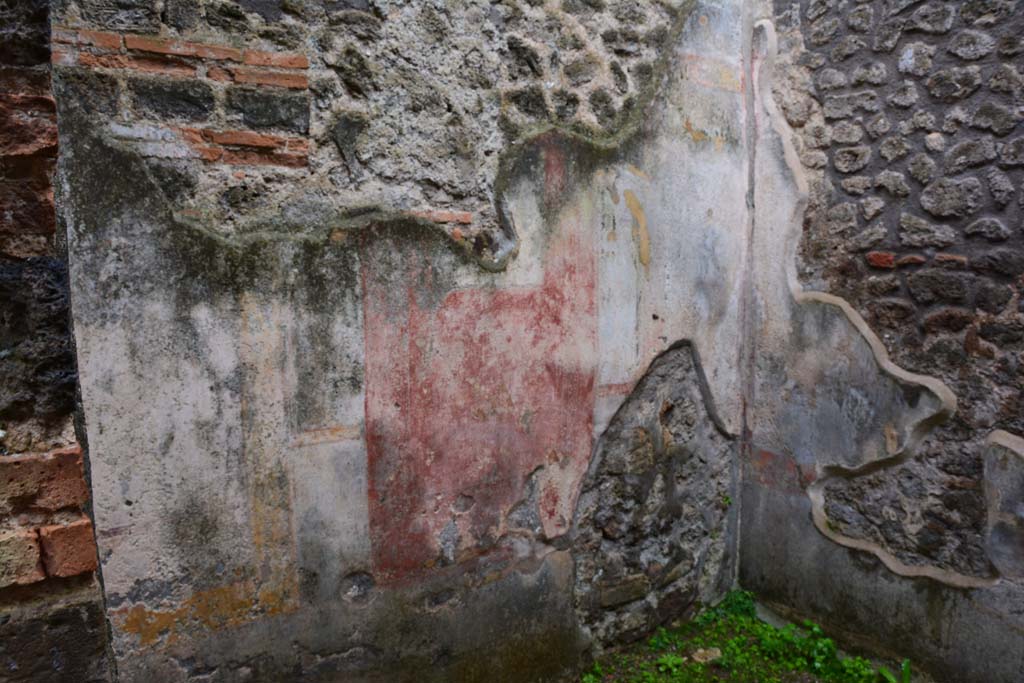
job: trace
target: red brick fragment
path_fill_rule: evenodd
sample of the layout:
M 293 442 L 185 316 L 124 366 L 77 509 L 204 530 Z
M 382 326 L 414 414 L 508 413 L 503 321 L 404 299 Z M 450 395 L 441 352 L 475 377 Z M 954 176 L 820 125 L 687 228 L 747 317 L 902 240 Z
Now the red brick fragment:
M 302 69 L 308 68 L 309 64 L 309 60 L 305 55 L 296 53 L 278 53 L 253 50 L 246 50 L 243 57 L 243 61 L 246 65 Z
M 76 30 L 63 27 L 54 27 L 52 31 L 52 42 L 74 45 L 92 46 L 108 50 L 121 50 L 122 39 L 119 34 L 109 32 L 90 30 Z
M 229 71 L 223 68 L 211 66 L 206 68 L 206 77 L 209 79 L 220 82 L 233 82 L 233 77 Z
M 966 269 L 968 265 L 968 259 L 966 256 L 946 253 L 936 253 L 933 260 L 939 265 L 949 268 L 960 269 Z
M 171 57 L 143 56 L 136 56 L 112 54 L 106 54 L 100 55 L 81 52 L 78 56 L 78 64 L 93 68 L 101 68 L 124 69 L 167 75 L 177 77 L 193 77 L 196 73 L 196 68 L 183 60 Z
M 52 154 L 56 152 L 57 140 L 56 115 L 54 102 L 51 97 L 14 92 L 0 93 L 0 156 L 18 156 L 42 153 Z
M 221 162 L 231 165 L 271 165 L 298 168 L 308 165 L 308 157 L 304 155 L 278 152 L 258 149 L 242 150 L 235 150 L 225 149 L 220 159 Z
M 51 525 L 39 529 L 43 563 L 48 576 L 69 577 L 93 571 L 97 568 L 97 556 L 92 524 L 89 519 L 84 517 L 69 524 Z
M 412 215 L 419 218 L 438 223 L 450 223 L 471 224 L 473 221 L 473 213 L 465 211 L 439 210 L 429 210 L 412 211 Z
M 871 267 L 883 269 L 891 269 L 895 267 L 896 263 L 896 255 L 891 252 L 870 252 L 866 254 L 866 260 Z
M 917 254 L 912 254 L 901 257 L 897 262 L 897 265 L 901 267 L 924 264 L 927 260 L 924 256 Z
M 78 64 L 77 55 L 78 54 L 55 48 L 51 50 L 51 64 L 55 66 L 74 66 Z
M 203 132 L 204 138 L 216 144 L 234 146 L 243 146 L 263 148 L 280 148 L 286 145 L 287 139 L 276 136 L 241 130 L 223 131 L 215 131 L 207 130 Z
M 242 61 L 242 50 L 228 46 L 223 46 L 195 43 L 150 36 L 125 35 L 125 45 L 130 50 L 150 52 L 162 54 L 220 60 Z
M 41 454 L 27 454 L 0 458 L 0 508 L 34 508 L 52 511 L 70 507 L 80 507 L 88 500 L 88 490 L 84 477 L 81 448 L 76 444 L 68 447 Z
M 43 569 L 37 532 L 33 530 L 21 530 L 0 535 L 0 589 L 16 585 L 24 585 L 33 583 L 43 580 L 45 576 Z
M 308 78 L 305 73 L 267 71 L 262 69 L 238 67 L 230 70 L 236 82 L 249 84 L 273 86 L 294 89 L 304 89 L 308 87 Z

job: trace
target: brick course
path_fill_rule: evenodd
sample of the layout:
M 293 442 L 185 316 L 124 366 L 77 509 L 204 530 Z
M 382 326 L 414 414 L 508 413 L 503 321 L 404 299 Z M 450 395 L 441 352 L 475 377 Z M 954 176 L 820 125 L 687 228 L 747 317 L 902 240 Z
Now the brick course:
M 69 524 L 59 524 L 42 527 L 38 531 L 42 553 L 43 563 L 48 576 L 57 577 L 72 577 L 83 573 L 95 571 L 97 567 L 96 549 L 91 521 L 84 517 Z
M 0 589 L 6 588 L 17 585 L 25 585 L 40 581 L 46 578 L 42 568 L 38 533 L 33 529 L 23 530 L 0 534 Z
M 49 511 L 56 511 L 68 507 L 78 508 L 84 505 L 88 498 L 88 491 L 84 478 L 81 446 L 74 445 L 42 454 L 25 454 L 0 458 L 0 512 L 32 508 Z

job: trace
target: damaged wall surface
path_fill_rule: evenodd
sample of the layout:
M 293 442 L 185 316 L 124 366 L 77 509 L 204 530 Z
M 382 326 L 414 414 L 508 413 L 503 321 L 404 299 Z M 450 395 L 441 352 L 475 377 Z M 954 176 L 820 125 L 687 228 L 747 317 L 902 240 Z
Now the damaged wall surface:
M 55 202 L 68 247 L 71 301 L 105 609 L 119 681 L 554 680 L 570 676 L 591 651 L 634 639 L 713 600 L 737 580 L 785 609 L 825 621 L 851 638 L 912 654 L 940 680 L 1018 681 L 1024 672 L 1022 614 L 1024 454 L 1019 438 L 1020 244 L 1016 137 L 1020 106 L 1012 2 L 653 0 L 513 0 L 498 2 L 66 0 L 52 4 L 52 59 L 60 153 Z
M 737 364 L 748 191 L 741 4 L 603 3 L 308 4 L 309 16 L 262 5 L 202 4 L 187 25 L 134 4 L 67 3 L 53 26 L 55 78 L 61 133 L 60 208 L 68 233 L 83 403 L 92 446 L 96 528 L 118 675 L 125 680 L 552 680 L 573 672 L 585 651 L 635 637 L 714 598 L 734 577 L 736 439 L 742 420 Z M 612 487 L 622 500 L 606 510 L 579 492 Z M 579 577 L 584 566 L 607 593 L 594 605 Z M 629 497 L 642 493 L 651 501 L 628 530 Z M 647 441 L 626 471 L 615 466 L 635 438 Z M 474 53 L 494 69 L 460 67 Z M 690 189 L 666 196 L 664 181 Z

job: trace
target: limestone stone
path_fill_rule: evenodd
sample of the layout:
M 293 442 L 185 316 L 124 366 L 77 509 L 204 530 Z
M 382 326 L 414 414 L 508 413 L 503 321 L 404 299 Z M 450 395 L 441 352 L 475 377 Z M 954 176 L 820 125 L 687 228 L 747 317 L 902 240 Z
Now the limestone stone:
M 880 85 L 885 83 L 888 77 L 888 70 L 885 64 L 880 62 L 874 61 L 858 67 L 853 71 L 852 80 L 853 85 L 865 84 L 874 85 Z
M 915 42 L 905 45 L 900 53 L 898 64 L 898 72 L 920 77 L 927 75 L 931 69 L 936 47 L 922 42 Z
M 900 135 L 896 135 L 885 139 L 880 146 L 879 153 L 888 163 L 904 157 L 909 153 L 911 148 L 906 138 Z
M 965 60 L 978 60 L 992 53 L 996 46 L 996 41 L 990 34 L 976 30 L 964 30 L 957 33 L 948 44 L 947 51 Z
M 867 220 L 872 220 L 882 212 L 886 205 L 884 201 L 877 197 L 868 197 L 860 201 L 863 216 Z
M 864 129 L 858 123 L 850 121 L 841 121 L 831 127 L 831 139 L 840 144 L 853 145 L 858 143 L 862 140 L 864 133 Z
M 900 198 L 908 196 L 910 192 L 910 188 L 903 174 L 895 171 L 884 171 L 875 176 L 874 183 L 875 187 L 883 189 L 894 197 Z
M 862 146 L 847 147 L 836 150 L 833 156 L 833 163 L 836 169 L 842 173 L 853 173 L 866 167 L 870 162 L 872 154 L 871 148 L 866 146 Z
M 937 171 L 937 164 L 926 154 L 920 153 L 911 158 L 908 164 L 908 171 L 913 178 L 923 185 L 930 183 L 935 178 Z
M 993 217 L 985 217 L 973 222 L 964 229 L 965 235 L 978 235 L 990 241 L 1006 241 L 1012 234 L 1010 230 L 1000 219 Z
M 916 85 L 910 81 L 904 81 L 901 85 L 890 94 L 887 100 L 890 104 L 900 108 L 908 108 L 914 106 L 918 101 L 918 93 Z
M 879 224 L 875 224 L 865 229 L 850 239 L 848 248 L 852 251 L 865 251 L 873 248 L 879 245 L 886 239 L 888 232 L 884 225 Z
M 982 189 L 980 181 L 973 177 L 959 180 L 947 178 L 937 180 L 925 187 L 920 198 L 921 206 L 932 215 L 940 217 L 961 217 L 968 216 L 978 211 L 981 205 L 982 195 Z
M 913 247 L 930 247 L 941 248 L 950 246 L 957 241 L 956 231 L 948 225 L 934 224 L 910 214 L 905 213 L 900 216 L 899 227 L 899 240 L 904 246 Z
M 934 73 L 927 79 L 926 86 L 932 97 L 939 102 L 950 103 L 962 100 L 974 93 L 981 86 L 981 69 L 974 65 L 965 67 L 954 67 L 941 70 Z
M 991 131 L 998 136 L 1005 136 L 1014 130 L 1021 119 L 1019 115 L 1011 108 L 989 101 L 984 101 L 974 112 L 970 124 L 974 128 Z
M 871 178 L 866 176 L 854 176 L 845 178 L 840 182 L 841 186 L 847 193 L 858 196 L 865 194 L 871 188 L 872 184 Z
M 1012 201 L 1015 191 L 1014 184 L 1007 174 L 996 168 L 993 168 L 988 171 L 986 178 L 990 194 L 997 205 L 1004 207 Z
M 924 5 L 916 9 L 910 17 L 908 23 L 908 28 L 931 34 L 942 34 L 948 32 L 952 27 L 955 15 L 954 6 L 946 3 L 935 2 Z
M 967 169 L 984 165 L 994 160 L 997 155 L 995 141 L 991 136 L 964 141 L 957 144 L 948 151 L 945 158 L 945 169 L 946 173 L 955 175 Z

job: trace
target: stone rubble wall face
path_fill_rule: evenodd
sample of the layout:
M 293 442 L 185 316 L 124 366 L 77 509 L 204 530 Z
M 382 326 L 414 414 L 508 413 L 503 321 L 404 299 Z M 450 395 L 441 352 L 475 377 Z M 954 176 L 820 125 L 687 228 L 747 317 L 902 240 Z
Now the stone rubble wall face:
M 1012 0 L 952 2 L 777 0 L 774 4 L 784 58 L 774 95 L 796 134 L 799 158 L 812 182 L 799 267 L 804 284 L 847 299 L 879 334 L 896 365 L 943 380 L 958 397 L 958 412 L 932 434 L 912 461 L 874 474 L 829 482 L 825 495 L 829 520 L 843 535 L 876 543 L 907 564 L 935 566 L 972 577 L 989 578 L 995 574 L 985 549 L 986 516 L 982 443 L 993 430 L 1024 431 L 1024 87 L 1024 7 Z

